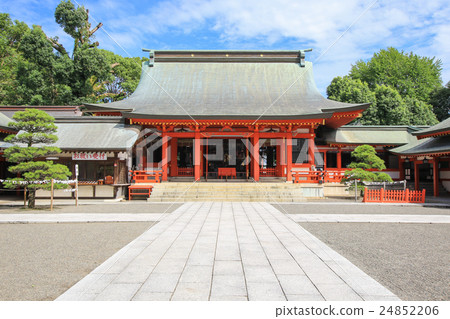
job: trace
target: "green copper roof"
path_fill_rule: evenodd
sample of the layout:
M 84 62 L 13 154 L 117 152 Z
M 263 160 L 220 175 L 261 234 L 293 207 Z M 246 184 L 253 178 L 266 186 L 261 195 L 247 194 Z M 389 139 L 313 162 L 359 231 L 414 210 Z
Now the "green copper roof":
M 1 112 L 0 113 L 0 127 L 6 128 L 12 130 L 12 128 L 9 128 L 8 125 L 9 123 L 14 121 L 7 116 Z
M 400 155 L 417 155 L 439 153 L 445 153 L 450 152 L 450 135 L 445 135 L 447 136 L 442 136 L 434 138 L 432 137 L 419 140 L 414 140 L 408 144 L 389 150 L 393 153 Z
M 312 63 L 305 61 L 305 67 L 301 67 L 298 51 L 296 59 L 292 51 L 268 53 L 264 50 L 258 57 L 253 50 L 247 57 L 240 51 L 225 51 L 208 55 L 211 51 L 204 51 L 200 57 L 196 50 L 191 59 L 188 51 L 173 51 L 171 55 L 167 53 L 158 59 L 158 50 L 153 61 L 145 62 L 142 67 L 141 80 L 136 90 L 128 99 L 108 104 L 99 104 L 93 106 L 119 110 L 132 110 L 126 117 L 185 118 L 224 118 L 255 119 L 263 115 L 263 118 L 329 117 L 334 111 L 347 111 L 367 108 L 369 104 L 347 104 L 326 99 L 318 92 L 313 77 Z
M 64 150 L 115 151 L 124 151 L 129 149 L 133 146 L 137 139 L 139 134 L 139 129 L 134 126 L 125 125 L 116 119 L 104 119 L 93 117 L 79 117 L 55 122 L 58 128 L 57 131 L 58 141 L 52 146 L 56 146 Z
M 411 135 L 413 128 L 406 126 L 357 126 L 349 125 L 341 127 L 336 130 L 328 130 L 324 132 L 325 141 L 329 144 L 358 144 L 381 145 L 403 145 L 417 139 Z
M 433 126 L 417 132 L 413 133 L 413 135 L 418 136 L 428 135 L 432 134 L 436 134 L 441 132 L 450 131 L 450 117 L 445 120 Z

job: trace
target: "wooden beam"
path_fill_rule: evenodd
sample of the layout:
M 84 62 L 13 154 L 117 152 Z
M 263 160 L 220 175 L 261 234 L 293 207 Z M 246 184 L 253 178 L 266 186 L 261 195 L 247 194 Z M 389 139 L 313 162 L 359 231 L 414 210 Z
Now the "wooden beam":
M 439 160 L 438 158 L 434 158 L 432 162 L 433 166 L 433 184 L 434 196 L 437 197 L 439 196 Z

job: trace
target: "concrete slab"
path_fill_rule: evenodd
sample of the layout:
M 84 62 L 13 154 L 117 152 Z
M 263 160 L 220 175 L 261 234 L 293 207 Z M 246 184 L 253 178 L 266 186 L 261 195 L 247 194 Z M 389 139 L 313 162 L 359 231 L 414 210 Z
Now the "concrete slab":
M 305 230 L 290 216 L 283 214 L 268 203 L 250 202 L 196 202 L 187 203 L 160 219 L 159 223 L 130 243 L 61 296 L 56 300 L 258 300 L 265 301 L 288 300 L 398 300 L 398 298 L 346 259 Z

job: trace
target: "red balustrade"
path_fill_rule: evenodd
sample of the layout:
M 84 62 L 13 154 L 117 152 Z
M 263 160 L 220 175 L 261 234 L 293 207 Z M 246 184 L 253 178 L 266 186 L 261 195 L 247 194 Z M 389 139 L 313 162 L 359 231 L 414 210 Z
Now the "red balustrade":
M 365 188 L 363 202 L 377 202 L 400 203 L 425 203 L 425 188 L 421 191 L 413 191 L 408 189 L 404 190 L 388 190 L 382 189 L 376 190 L 372 190 Z
M 132 180 L 135 184 L 144 183 L 160 183 L 161 181 L 162 171 L 160 170 L 135 170 L 130 172 L 132 175 Z
M 177 176 L 194 176 L 194 169 L 191 167 L 178 167 L 177 172 Z
M 315 171 L 317 170 L 311 171 L 312 170 L 304 171 L 293 171 L 292 174 L 294 183 L 340 183 L 344 177 L 345 170 L 335 170 Z
M 260 177 L 276 177 L 276 168 L 260 168 Z

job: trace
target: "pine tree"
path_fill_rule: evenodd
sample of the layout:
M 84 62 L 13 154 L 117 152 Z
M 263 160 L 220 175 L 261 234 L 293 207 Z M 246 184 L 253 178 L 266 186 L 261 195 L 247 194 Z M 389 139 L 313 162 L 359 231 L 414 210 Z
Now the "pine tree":
M 49 190 L 51 186 L 48 182 L 52 179 L 61 180 L 67 180 L 71 173 L 65 165 L 57 164 L 47 160 L 42 160 L 47 156 L 62 152 L 59 148 L 48 145 L 57 142 L 57 136 L 53 134 L 56 132 L 57 128 L 54 122 L 54 118 L 43 111 L 35 109 L 27 109 L 23 111 L 16 112 L 12 118 L 16 121 L 9 123 L 9 127 L 20 132 L 16 135 L 10 135 L 4 140 L 16 145 L 5 150 L 4 154 L 9 162 L 17 163 L 16 165 L 10 166 L 8 170 L 13 173 L 20 174 L 20 177 L 14 178 L 4 182 L 4 187 L 9 188 L 26 187 L 28 191 L 28 208 L 35 208 L 35 194 L 37 189 L 44 189 Z M 60 189 L 67 187 L 67 184 L 61 183 L 55 183 L 53 188 Z
M 368 171 L 371 169 L 375 169 L 380 171 L 386 168 L 385 164 L 383 160 L 377 156 L 376 151 L 373 146 L 367 145 L 360 145 L 351 153 L 352 157 L 356 159 L 356 161 L 349 164 L 348 167 L 353 169 L 345 171 L 344 175 L 345 177 L 342 181 L 342 183 L 353 181 L 355 180 L 371 182 L 393 182 L 392 178 L 386 173 L 382 172 L 378 172 Z M 363 191 L 363 187 L 362 185 L 357 188 Z M 351 190 L 355 187 L 351 184 Z

